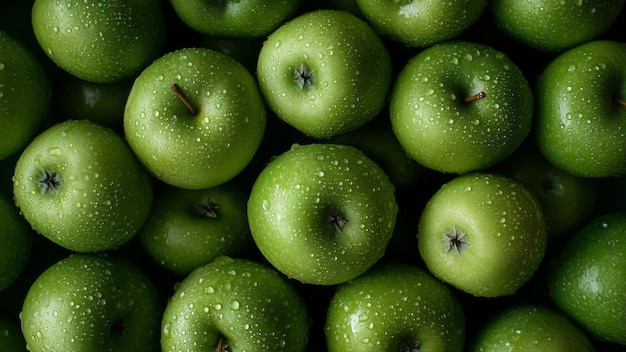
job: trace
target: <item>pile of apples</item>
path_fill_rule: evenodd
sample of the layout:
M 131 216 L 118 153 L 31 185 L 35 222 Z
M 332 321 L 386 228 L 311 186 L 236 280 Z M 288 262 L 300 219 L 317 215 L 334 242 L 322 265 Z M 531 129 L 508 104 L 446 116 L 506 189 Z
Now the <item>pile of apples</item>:
M 0 243 L 0 351 L 168 351 L 345 351 L 622 351 L 626 345 L 626 37 L 624 0 L 464 0 L 450 1 L 312 0 L 1 0 L 0 5 Z

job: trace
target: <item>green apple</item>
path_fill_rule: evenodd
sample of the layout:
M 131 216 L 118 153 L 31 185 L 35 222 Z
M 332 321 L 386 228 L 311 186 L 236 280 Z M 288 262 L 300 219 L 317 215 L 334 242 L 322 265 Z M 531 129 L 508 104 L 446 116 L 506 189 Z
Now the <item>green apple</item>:
M 553 1 L 537 0 L 495 0 L 489 2 L 488 10 L 492 19 L 501 31 L 518 42 L 535 49 L 550 51 L 562 51 L 595 39 L 609 29 L 618 17 L 624 5 L 624 0 Z
M 197 268 L 178 284 L 165 309 L 162 320 L 161 337 L 162 352 L 185 351 L 193 352 L 210 351 L 290 351 L 297 352 L 304 351 L 308 340 L 309 320 L 307 309 L 302 299 L 294 287 L 274 270 L 258 262 L 238 258 L 220 257 L 214 261 Z
M 55 100 L 53 107 L 56 119 L 64 121 L 70 119 L 88 119 L 110 128 L 117 130 L 122 130 L 124 111 L 126 102 L 133 80 L 126 80 L 110 83 L 98 83 L 83 80 L 68 74 L 60 73 L 57 79 L 54 83 L 55 90 L 54 94 Z
M 548 228 L 548 239 L 550 243 L 556 243 L 577 230 L 592 214 L 596 209 L 598 188 L 594 179 L 575 176 L 557 167 L 548 161 L 534 146 L 529 143 L 518 150 L 496 168 L 502 172 L 525 185 L 536 197 L 541 204 Z
M 391 262 L 379 265 L 355 279 L 339 286 L 329 304 L 325 328 L 328 352 L 401 351 L 463 351 L 465 339 L 465 318 L 462 306 L 450 289 L 424 269 L 416 266 Z
M 471 26 L 482 14 L 487 2 L 486 0 L 466 0 L 450 2 L 435 0 L 420 1 L 408 0 L 355 0 L 364 16 L 380 34 L 388 36 L 394 40 L 411 47 L 425 47 L 455 38 Z
M 56 351 L 111 352 L 133 351 L 155 351 L 159 343 L 159 324 L 162 311 L 162 302 L 157 290 L 149 278 L 141 271 L 127 261 L 102 254 L 72 254 L 50 266 L 34 281 L 25 298 L 20 316 L 23 334 L 30 352 Z
M 556 310 L 544 306 L 528 305 L 514 305 L 497 312 L 495 316 L 478 330 L 475 340 L 471 346 L 470 351 L 479 352 L 491 352 L 512 351 L 541 352 L 545 351 L 558 352 L 595 352 L 595 348 L 585 332 L 564 315 Z
M 548 160 L 560 168 L 576 176 L 589 177 L 605 177 L 626 174 L 626 140 L 623 135 L 623 129 L 626 129 L 626 93 L 623 88 L 626 81 L 626 44 L 614 41 L 600 40 L 583 44 L 560 54 L 549 63 L 538 78 L 536 89 L 536 108 L 535 133 L 538 147 Z
M 21 155 L 16 164 L 13 181 L 13 191 L 16 204 L 35 231 L 61 246 L 76 252 L 96 252 L 118 247 L 128 241 L 139 231 L 149 212 L 153 196 L 150 176 L 138 161 L 123 138 L 110 129 L 88 120 L 69 120 L 50 127 L 35 138 Z
M 160 180 L 175 187 L 187 189 L 204 189 L 214 187 L 231 179 L 243 170 L 254 156 L 263 138 L 266 120 L 266 112 L 263 100 L 253 76 L 236 60 L 224 54 L 205 48 L 184 48 L 164 55 L 155 61 L 141 73 L 132 86 L 125 109 L 124 118 L 124 131 L 129 144 L 142 163 Z
M 40 131 L 48 114 L 51 101 L 51 83 L 41 64 L 35 56 L 19 41 L 5 32 L 0 30 L 0 160 L 19 153 Z
M 430 271 L 436 276 L 455 287 L 474 296 L 485 297 L 496 297 L 514 294 L 521 287 L 533 276 L 541 263 L 547 247 L 547 229 L 541 207 L 535 196 L 522 184 L 510 178 L 496 174 L 483 172 L 460 175 L 445 183 L 431 198 L 426 205 L 420 217 L 417 234 L 419 253 Z
M 529 84 L 524 75 L 506 54 L 486 45 L 465 41 L 454 41 L 434 45 L 419 52 L 401 70 L 392 89 L 390 105 L 390 116 L 394 133 L 408 154 L 420 164 L 437 171 L 449 173 L 461 173 L 482 170 L 504 159 L 520 146 L 530 132 L 533 115 L 533 97 Z
M 38 43 L 49 58 L 64 70 L 84 80 L 96 82 L 111 82 L 132 78 L 160 54 L 165 44 L 165 21 L 161 0 L 84 0 L 35 0 L 32 9 L 32 27 Z
M 152 209 L 143 227 L 138 235 L 144 249 L 158 265 L 180 276 L 188 275 L 192 270 L 213 260 L 221 255 L 238 256 L 251 252 L 254 245 L 248 226 L 246 208 L 247 194 L 235 184 L 227 183 L 209 189 L 199 190 L 187 190 L 164 185 L 156 194 Z
M 259 250 L 272 265 L 289 277 L 308 284 L 333 285 L 350 280 L 365 272 L 383 256 L 393 231 L 398 210 L 392 183 L 382 169 L 361 151 L 349 145 L 313 143 L 305 145 L 296 145 L 272 160 L 260 173 L 253 185 L 248 202 L 248 220 L 252 235 Z
M 11 198 L 0 191 L 0 223 L 2 226 L 0 229 L 0 241 L 3 245 L 0 254 L 0 292 L 8 287 L 21 275 L 29 260 L 33 244 L 33 236 L 29 225 L 19 213 L 18 209 L 13 202 Z
M 261 90 L 269 106 L 279 117 L 298 130 L 311 137 L 321 139 L 341 134 L 357 128 L 374 118 L 386 104 L 392 77 L 391 59 L 381 39 L 367 23 L 346 11 L 332 10 L 318 10 L 305 13 L 284 24 L 268 36 L 258 56 L 257 76 Z
M 194 30 L 208 36 L 227 38 L 262 38 L 269 34 L 292 16 L 298 10 L 301 0 L 246 0 L 224 1 L 182 0 L 168 0 L 176 13 L 184 23 Z
M 559 256 L 554 262 L 548 283 L 550 295 L 557 306 L 595 338 L 626 346 L 626 330 L 623 323 L 626 319 L 626 296 L 622 293 L 626 292 L 626 242 L 624 238 L 626 231 L 626 213 L 611 213 L 600 215 L 589 221 L 567 241 Z
M 20 322 L 18 316 L 14 316 L 0 313 L 0 349 L 9 352 L 27 352 L 25 339 L 20 329 Z

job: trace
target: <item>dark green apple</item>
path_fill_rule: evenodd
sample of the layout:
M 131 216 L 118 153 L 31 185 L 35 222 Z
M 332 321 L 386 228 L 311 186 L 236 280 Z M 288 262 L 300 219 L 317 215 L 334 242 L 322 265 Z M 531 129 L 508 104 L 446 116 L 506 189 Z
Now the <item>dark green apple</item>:
M 49 110 L 51 99 L 51 83 L 41 64 L 35 56 L 19 41 L 5 32 L 0 30 L 0 160 L 16 154 L 22 150 L 42 129 Z
M 626 141 L 623 130 L 626 129 L 626 69 L 626 44 L 614 41 L 601 40 L 587 43 L 561 53 L 548 64 L 538 78 L 536 89 L 536 115 L 534 125 L 536 139 L 538 147 L 548 160 L 560 168 L 576 176 L 589 177 L 605 177 L 626 174 Z
M 303 283 L 323 285 L 333 285 L 350 280 L 365 272 L 383 256 L 393 231 L 398 210 L 392 183 L 382 169 L 361 151 L 348 145 L 314 143 L 305 145 L 296 145 L 272 160 L 260 173 L 253 185 L 248 202 L 248 220 L 253 237 L 258 248 L 268 261 L 284 274 Z
M 548 281 L 550 295 L 557 306 L 594 338 L 626 346 L 626 330 L 623 323 L 626 319 L 626 296 L 622 293 L 626 291 L 626 246 L 626 213 L 611 213 L 598 216 L 589 221 L 565 243 L 563 250 L 553 264 Z
M 165 44 L 165 21 L 161 0 L 149 0 L 36 0 L 32 8 L 32 24 L 34 33 L 39 44 L 48 57 L 64 70 L 84 80 L 96 82 L 111 82 L 132 78 L 160 54 Z
M 139 351 L 153 352 L 159 347 L 159 323 L 162 312 L 162 302 L 154 285 L 145 274 L 127 261 L 102 254 L 72 254 L 49 267 L 34 281 L 25 298 L 20 317 L 24 336 L 30 352 L 60 351 L 105 352 Z
M 8 287 L 21 275 L 29 260 L 33 244 L 33 235 L 29 225 L 21 216 L 18 209 L 13 202 L 11 198 L 0 191 L 0 225 L 0 241 L 3 245 L 0 254 L 0 292 Z
M 178 284 L 166 307 L 162 320 L 161 343 L 163 352 L 185 351 L 194 352 L 215 351 L 219 352 L 234 351 L 279 351 L 300 352 L 304 351 L 307 343 L 310 323 L 306 306 L 295 288 L 274 270 L 258 262 L 242 259 L 226 257 L 219 257 L 214 261 L 197 268 Z
M 301 0 L 230 0 L 226 1 L 186 0 L 169 0 L 176 13 L 184 23 L 194 30 L 208 36 L 227 38 L 261 38 L 266 36 L 290 18 L 298 10 Z
M 595 180 L 587 178 L 575 176 L 557 167 L 551 163 L 535 148 L 530 143 L 518 150 L 496 168 L 500 171 L 525 185 L 536 197 L 541 204 L 547 225 L 549 242 L 556 243 L 577 230 L 593 213 L 596 209 L 598 188 Z
M 159 189 L 155 196 L 153 207 L 143 227 L 138 235 L 145 250 L 158 265 L 176 274 L 183 276 L 188 275 L 193 269 L 212 261 L 219 256 L 225 255 L 237 257 L 251 252 L 254 245 L 248 226 L 246 208 L 247 194 L 235 184 L 227 183 L 209 189 L 199 190 L 186 190 L 165 185 Z
M 610 28 L 618 17 L 624 5 L 624 0 L 551 1 L 539 0 L 495 0 L 489 2 L 488 9 L 492 19 L 502 32 L 517 41 L 532 48 L 549 51 L 562 51 L 593 40 Z
M 559 311 L 544 306 L 526 305 L 514 305 L 497 312 L 495 316 L 483 326 L 479 327 L 475 341 L 471 344 L 470 352 L 490 352 L 513 351 L 540 352 L 544 351 L 559 352 L 595 352 L 596 350 L 592 342 L 588 337 L 585 332 Z
M 485 297 L 496 297 L 514 294 L 521 287 L 534 275 L 545 254 L 547 243 L 547 230 L 541 207 L 535 196 L 522 184 L 510 178 L 496 174 L 482 172 L 457 176 L 443 185 L 427 203 L 420 217 L 417 236 L 419 252 L 428 269 L 436 276 L 455 287 L 474 296 Z
M 463 351 L 465 339 L 465 318 L 462 306 L 450 289 L 424 269 L 416 266 L 391 262 L 379 265 L 355 279 L 340 285 L 329 303 L 325 327 L 328 352 L 401 351 Z
M 533 115 L 533 97 L 529 84 L 524 75 L 508 56 L 494 48 L 473 42 L 463 41 L 454 41 L 434 45 L 418 53 L 401 70 L 392 89 L 390 105 L 390 117 L 395 135 L 410 157 L 425 166 L 437 171 L 449 173 L 462 173 L 484 169 L 504 159 L 520 146 L 530 132 Z
M 187 189 L 204 189 L 214 187 L 231 179 L 242 171 L 252 159 L 263 138 L 266 120 L 265 106 L 256 82 L 250 72 L 234 59 L 224 54 L 205 48 L 184 48 L 164 55 L 155 61 L 141 73 L 132 86 L 125 109 L 124 118 L 124 131 L 129 144 L 139 159 L 153 175 L 162 181 L 175 187 Z
M 341 134 L 357 128 L 374 118 L 386 103 L 392 76 L 391 59 L 382 41 L 367 23 L 346 11 L 332 10 L 318 10 L 305 13 L 284 24 L 268 37 L 259 53 L 257 69 L 257 76 L 261 90 L 269 106 L 279 117 L 298 130 L 311 137 L 321 139 Z
M 69 120 L 50 127 L 35 138 L 21 155 L 16 164 L 13 181 L 13 194 L 17 205 L 34 230 L 61 246 L 77 252 L 96 252 L 116 248 L 130 240 L 139 230 L 147 217 L 153 198 L 150 176 L 141 165 L 123 138 L 112 130 L 88 120 Z
M 0 349 L 9 352 L 27 352 L 26 346 L 26 342 L 20 328 L 20 321 L 17 315 L 15 316 L 0 313 Z
M 486 0 L 466 0 L 450 2 L 435 0 L 418 1 L 408 0 L 356 0 L 358 7 L 363 15 L 380 34 L 388 36 L 394 40 L 411 47 L 425 47 L 455 38 L 471 26 L 482 14 L 487 2 Z

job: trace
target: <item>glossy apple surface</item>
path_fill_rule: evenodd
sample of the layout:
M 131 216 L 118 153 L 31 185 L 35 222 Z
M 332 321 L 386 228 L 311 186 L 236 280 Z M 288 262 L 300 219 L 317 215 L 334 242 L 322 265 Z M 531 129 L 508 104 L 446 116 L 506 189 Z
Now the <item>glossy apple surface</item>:
M 51 60 L 64 70 L 84 80 L 96 82 L 113 82 L 133 77 L 159 55 L 165 44 L 165 21 L 161 2 L 157 0 L 109 0 L 105 1 L 95 0 L 84 1 L 72 0 L 35 0 L 32 9 L 32 26 L 38 43 Z
M 309 322 L 306 307 L 298 293 L 285 279 L 272 269 L 255 261 L 225 257 L 219 257 L 214 261 L 198 268 L 188 275 L 177 287 L 166 307 L 162 321 L 161 347 L 163 352 L 184 351 L 287 351 L 300 352 L 305 350 L 308 337 Z
M 115 352 L 130 351 L 155 351 L 159 341 L 159 323 L 162 311 L 160 297 L 152 282 L 138 269 L 126 261 L 105 255 L 95 254 L 72 254 L 49 267 L 34 281 L 25 298 L 20 316 L 22 323 L 22 331 L 31 352 L 55 351 Z
M 542 50 L 551 51 L 559 51 L 566 50 L 594 39 L 606 31 L 617 19 L 624 5 L 624 0 L 604 1 L 555 1 L 533 0 L 496 0 L 489 2 L 488 10 L 498 28 L 507 35 L 523 45 Z
M 623 293 L 626 289 L 626 260 L 624 256 L 626 243 L 622 238 L 626 232 L 626 215 L 622 213 L 612 213 L 599 216 L 591 220 L 570 238 L 555 262 L 548 282 L 550 295 L 558 307 L 592 336 L 598 339 L 626 346 L 626 331 L 622 323 L 626 318 L 626 298 Z
M 465 318 L 462 306 L 449 288 L 422 268 L 408 264 L 386 263 L 376 267 L 355 279 L 338 287 L 329 304 L 325 328 L 328 352 L 401 351 L 463 351 L 465 339 Z
M 253 76 L 239 63 L 229 56 L 205 48 L 184 48 L 164 55 L 155 61 L 141 73 L 132 86 L 126 105 L 124 117 L 124 130 L 127 141 L 141 162 L 160 180 L 175 187 L 189 189 L 203 189 L 216 186 L 231 179 L 244 169 L 256 153 L 264 134 L 266 119 L 265 106 Z
M 421 51 L 404 66 L 395 81 L 390 100 L 390 117 L 395 135 L 410 157 L 425 166 L 437 171 L 449 173 L 462 173 L 484 169 L 508 157 L 525 139 L 530 132 L 533 113 L 533 97 L 529 84 L 524 75 L 508 56 L 494 48 L 478 43 L 463 41 L 437 44 Z
M 18 209 L 13 202 L 10 196 L 0 192 L 0 223 L 2 226 L 0 229 L 0 241 L 3 245 L 0 251 L 0 292 L 10 286 L 21 274 L 29 261 L 33 243 L 33 234 L 29 225 L 21 216 Z
M 5 159 L 22 151 L 26 146 L 44 127 L 44 122 L 49 111 L 51 100 L 51 84 L 49 78 L 37 58 L 19 41 L 5 32 L 0 30 L 0 160 Z
M 269 262 L 289 277 L 310 284 L 332 285 L 352 279 L 364 272 L 382 257 L 392 234 L 398 209 L 394 193 L 394 188 L 385 172 L 361 151 L 348 145 L 314 144 L 296 145 L 271 161 L 262 171 L 253 185 L 248 202 L 248 219 L 253 237 L 258 248 Z
M 473 173 L 459 176 L 444 184 L 429 200 L 421 215 L 417 236 L 419 253 L 430 271 L 436 276 L 459 289 L 475 296 L 486 297 L 494 297 L 512 295 L 533 276 L 544 256 L 547 245 L 547 230 L 541 207 L 534 195 L 522 184 L 507 177 L 489 173 Z
M 435 0 L 419 1 L 362 0 L 356 0 L 358 7 L 363 15 L 379 33 L 387 36 L 410 47 L 426 47 L 444 41 L 453 39 L 470 27 L 481 15 L 487 3 L 485 0 L 468 0 L 449 2 Z
M 261 90 L 269 106 L 279 117 L 298 130 L 314 138 L 327 138 L 347 132 L 361 126 L 376 116 L 385 105 L 392 76 L 390 57 L 382 41 L 367 23 L 346 11 L 330 10 L 320 10 L 306 13 L 282 25 L 267 38 L 258 56 L 257 76 Z
M 148 215 L 153 198 L 151 178 L 136 158 L 122 137 L 112 130 L 88 120 L 69 120 L 50 127 L 35 138 L 17 160 L 13 181 L 13 194 L 17 205 L 26 219 L 37 232 L 65 248 L 79 252 L 94 252 L 116 248 L 130 240 L 139 230 Z
M 476 338 L 469 351 L 478 352 L 525 351 L 582 352 L 596 352 L 595 347 L 584 331 L 559 311 L 543 306 L 519 305 L 513 305 L 499 312 L 486 324 L 478 329 Z
M 157 191 L 152 209 L 144 225 L 138 235 L 144 249 L 160 267 L 182 276 L 186 276 L 194 269 L 209 262 L 222 255 L 239 256 L 251 252 L 254 245 L 248 226 L 246 209 L 247 195 L 242 189 L 233 184 L 223 184 L 212 188 L 201 190 L 189 190 L 165 186 Z
M 626 127 L 626 93 L 623 88 L 626 81 L 626 73 L 623 68 L 626 64 L 626 44 L 614 41 L 602 40 L 587 43 L 569 50 L 559 55 L 548 64 L 538 78 L 536 90 L 536 106 L 535 133 L 538 147 L 549 161 L 571 174 L 584 177 L 604 177 L 617 176 L 626 173 L 626 140 L 622 132 Z

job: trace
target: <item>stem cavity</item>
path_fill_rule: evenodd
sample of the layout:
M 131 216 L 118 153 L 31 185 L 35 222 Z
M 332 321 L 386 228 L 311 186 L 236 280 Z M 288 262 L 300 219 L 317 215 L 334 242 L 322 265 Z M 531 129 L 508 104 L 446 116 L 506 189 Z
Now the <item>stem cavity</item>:
M 42 174 L 38 179 L 37 182 L 43 194 L 50 193 L 56 193 L 62 185 L 62 181 L 59 174 L 53 170 L 44 170 Z
M 470 103 L 486 97 L 486 93 L 483 91 L 480 92 L 474 95 L 467 97 L 466 96 L 463 100 L 464 103 Z
M 330 209 L 328 218 L 327 223 L 330 228 L 333 229 L 338 232 L 341 232 L 343 228 L 347 223 L 347 221 L 340 212 L 338 208 L 333 208 L 331 209 Z
M 447 248 L 446 252 L 455 251 L 459 257 L 466 248 L 469 244 L 466 238 L 466 233 L 460 229 L 455 226 L 450 232 L 445 234 L 444 239 Z
M 420 342 L 417 340 L 410 338 L 406 338 L 402 343 L 402 345 L 400 351 L 405 352 L 419 352 L 420 350 Z
M 198 111 L 197 110 L 191 103 L 184 94 L 178 85 L 178 84 L 174 83 L 171 87 L 172 90 L 179 100 L 186 106 L 189 111 L 191 115 L 196 115 Z
M 293 80 L 301 90 L 312 87 L 316 82 L 316 76 L 315 71 L 311 69 L 304 64 L 300 64 L 300 66 L 294 69 L 294 73 Z

